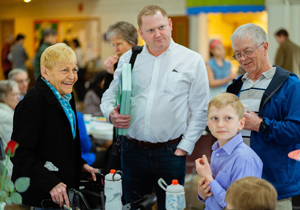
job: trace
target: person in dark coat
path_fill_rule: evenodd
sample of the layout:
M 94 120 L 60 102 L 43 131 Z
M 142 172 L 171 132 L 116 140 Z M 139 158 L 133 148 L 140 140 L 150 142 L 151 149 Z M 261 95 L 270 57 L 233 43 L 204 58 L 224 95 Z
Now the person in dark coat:
M 22 194 L 23 204 L 41 208 L 41 204 L 44 199 L 49 199 L 54 202 L 52 208 L 57 208 L 62 207 L 64 203 L 69 207 L 69 201 L 66 188 L 71 188 L 78 189 L 81 173 L 81 171 L 90 173 L 95 181 L 96 179 L 94 172 L 98 171 L 92 167 L 88 166 L 81 156 L 79 133 L 74 98 L 72 91 L 73 86 L 77 79 L 77 74 L 76 57 L 74 51 L 65 44 L 59 43 L 45 49 L 41 57 L 41 74 L 36 81 L 35 85 L 29 90 L 24 98 L 17 106 L 15 110 L 12 139 L 20 144 L 14 156 L 11 160 L 14 164 L 12 178 L 13 181 L 20 177 L 30 177 L 30 188 Z

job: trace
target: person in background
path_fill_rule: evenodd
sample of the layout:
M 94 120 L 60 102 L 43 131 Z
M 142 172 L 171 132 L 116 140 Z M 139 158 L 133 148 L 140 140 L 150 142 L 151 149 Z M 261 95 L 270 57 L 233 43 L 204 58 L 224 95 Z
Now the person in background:
M 3 147 L 4 149 L 7 147 L 7 143 L 11 140 L 11 136 L 13 128 L 13 117 L 15 108 L 19 102 L 20 95 L 20 91 L 19 90 L 18 85 L 15 81 L 9 80 L 3 80 L 1 81 L 0 82 L 0 131 L 0 136 L 2 140 Z M 13 164 L 12 166 L 11 160 L 9 160 L 7 170 L 7 175 L 11 177 Z M 6 159 L 1 161 L 5 166 Z
M 116 54 L 110 56 L 104 61 L 104 65 L 107 71 L 107 72 L 106 76 L 104 80 L 103 91 L 104 93 L 109 87 L 109 86 L 113 79 L 113 76 L 114 72 L 118 65 L 119 58 L 126 52 L 132 49 L 132 47 L 137 45 L 138 41 L 138 36 L 137 29 L 130 23 L 122 21 L 119 21 L 109 26 L 108 30 L 106 34 L 107 39 L 109 42 L 115 53 Z M 115 142 L 117 138 L 117 134 L 116 128 L 114 128 L 113 137 L 113 142 Z M 109 168 L 111 166 L 110 162 L 109 164 Z
M 279 29 L 275 34 L 275 36 L 276 40 L 280 46 L 279 47 L 276 55 L 275 64 L 276 65 L 280 66 L 280 67 L 289 71 L 296 74 L 299 78 L 300 74 L 300 47 L 294 43 L 289 39 L 289 36 L 287 31 L 283 29 Z
M 25 49 L 23 45 L 24 44 L 25 36 L 21 34 L 18 34 L 16 38 L 15 42 L 11 49 L 11 55 L 13 67 L 13 69 L 17 68 L 25 70 L 27 70 L 25 63 L 28 58 L 28 56 Z
M 8 58 L 9 52 L 10 54 L 11 47 L 14 41 L 14 37 L 13 34 L 8 34 L 6 38 L 6 40 L 3 45 L 2 48 L 1 60 L 2 62 L 2 68 L 4 72 L 5 77 L 6 79 L 8 78 L 8 74 L 9 72 L 12 68 L 12 64 L 10 60 Z
M 95 174 L 98 170 L 86 164 L 86 162 L 81 156 L 80 141 L 78 125 L 75 106 L 74 96 L 72 92 L 73 86 L 77 79 L 77 74 L 76 57 L 74 51 L 62 42 L 46 48 L 41 57 L 41 74 L 36 81 L 34 86 L 29 90 L 22 101 L 20 101 L 15 110 L 12 138 L 20 145 L 11 159 L 14 165 L 12 177 L 12 181 L 16 181 L 20 177 L 30 177 L 30 186 L 22 195 L 23 204 L 33 206 L 37 209 L 40 209 L 44 199 L 49 199 L 53 201 L 51 208 L 62 208 L 64 203 L 69 209 L 69 199 L 67 193 L 67 188 L 73 188 L 78 190 L 81 176 L 81 172 L 90 172 L 94 180 L 97 180 Z
M 107 38 L 110 42 L 115 54 L 110 56 L 104 61 L 104 65 L 107 71 L 107 75 L 106 75 L 104 87 L 104 91 L 107 90 L 110 84 L 113 79 L 113 75 L 115 70 L 117 67 L 119 59 L 124 53 L 132 49 L 132 47 L 137 45 L 138 39 L 137 29 L 131 24 L 127 22 L 121 21 L 120 22 L 116 22 L 115 24 L 110 25 L 106 34 Z
M 246 210 L 275 210 L 277 201 L 277 194 L 276 190 L 272 184 L 266 180 L 255 177 L 245 177 L 236 181 L 231 185 L 229 187 L 226 194 L 225 199 L 227 204 L 226 209 L 231 210 L 229 209 Z
M 225 54 L 225 50 L 223 45 L 220 40 L 212 40 L 209 47 L 210 51 L 211 58 L 208 61 L 206 66 L 209 80 L 210 90 L 210 99 L 211 99 L 215 96 L 226 91 L 228 85 L 232 80 L 232 79 L 236 78 L 236 75 L 232 73 L 231 69 L 231 65 L 229 61 L 224 60 Z
M 171 36 L 172 22 L 164 9 L 156 5 L 148 5 L 140 11 L 137 18 L 139 27 L 138 32 L 145 42 L 141 52 L 136 58 L 135 64 L 132 70 L 132 85 L 130 115 L 119 115 L 120 106 L 116 104 L 120 77 L 123 63 L 129 63 L 132 54 L 131 50 L 121 56 L 110 87 L 103 95 L 100 107 L 107 121 L 112 123 L 116 128 L 128 128 L 127 135 L 122 137 L 121 146 L 121 161 L 122 181 L 126 203 L 134 201 L 147 194 L 151 194 L 154 188 L 157 197 L 159 210 L 165 209 L 165 191 L 161 189 L 157 182 L 159 178 L 163 178 L 169 185 L 175 177 L 182 186 L 185 178 L 186 164 L 186 155 L 191 154 L 196 143 L 206 126 L 206 111 L 209 95 L 209 89 L 207 73 L 204 61 L 201 55 L 174 42 Z
M 51 28 L 45 28 L 43 32 L 43 37 L 42 42 L 37 51 L 34 58 L 34 75 L 36 80 L 40 74 L 41 76 L 41 70 L 40 61 L 42 53 L 44 52 L 46 48 L 56 43 L 57 41 L 57 31 Z
M 83 114 L 79 112 L 77 112 L 77 116 L 79 132 L 81 145 L 81 151 L 82 157 L 86 162 L 87 160 L 87 164 L 95 168 L 101 169 L 102 173 L 104 174 L 108 173 L 106 171 L 107 161 L 105 155 L 106 157 L 106 151 L 104 150 L 100 151 L 96 151 L 96 148 L 94 148 L 89 136 L 87 133 L 86 128 L 84 123 Z
M 75 83 L 74 88 L 78 97 L 78 101 L 83 101 L 86 91 L 85 85 L 86 79 L 86 65 L 84 55 L 84 53 L 78 39 L 73 39 L 70 45 L 74 51 L 76 56 L 77 61 L 77 65 L 79 69 L 78 74 L 78 81 Z
M 107 72 L 106 71 L 102 71 L 98 73 L 93 77 L 90 80 L 89 87 L 87 92 L 84 98 L 84 109 L 83 113 L 87 114 L 91 114 L 94 116 L 103 116 L 103 114 L 100 109 L 100 104 L 102 96 L 104 92 L 104 88 L 105 78 L 107 74 Z
M 245 74 L 239 77 L 228 87 L 227 92 L 233 93 L 239 96 L 242 103 L 248 105 L 248 112 L 243 114 L 246 119 L 245 125 L 242 134 L 244 140 L 256 153 L 261 159 L 263 163 L 263 172 L 262 177 L 273 184 L 278 194 L 278 200 L 276 210 L 292 210 L 291 197 L 300 194 L 300 173 L 300 163 L 288 158 L 288 153 L 294 150 L 300 149 L 300 108 L 299 110 L 300 99 L 299 95 L 300 89 L 300 82 L 298 76 L 278 66 L 272 66 L 268 57 L 269 44 L 266 32 L 260 26 L 250 23 L 241 26 L 235 30 L 231 37 L 232 45 L 234 52 L 234 57 L 246 72 Z
M 237 132 L 243 129 L 245 123 L 244 112 L 244 106 L 236 95 L 229 93 L 222 93 L 212 98 L 208 105 L 207 112 L 208 127 L 214 137 L 219 140 L 212 145 L 211 166 L 208 162 L 208 158 L 204 155 L 195 161 L 197 173 L 200 175 L 201 179 L 198 184 L 198 199 L 204 202 L 206 207 L 205 210 L 221 210 L 226 206 L 225 197 L 227 189 L 233 182 L 247 176 L 255 176 L 261 178 L 263 165 L 261 160 L 253 150 L 244 143 L 241 134 Z
M 22 69 L 20 69 L 16 68 L 18 69 L 13 69 L 8 75 L 8 79 L 11 80 L 13 80 L 18 83 L 20 92 L 20 102 L 24 97 L 27 92 L 28 88 L 28 87 L 30 80 L 28 76 L 28 73 Z

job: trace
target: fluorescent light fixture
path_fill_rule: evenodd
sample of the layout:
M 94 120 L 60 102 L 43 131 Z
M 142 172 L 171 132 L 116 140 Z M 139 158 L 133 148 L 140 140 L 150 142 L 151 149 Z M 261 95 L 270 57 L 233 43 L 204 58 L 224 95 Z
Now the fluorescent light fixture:
M 29 2 L 32 0 L 24 0 L 24 2 L 28 3 Z

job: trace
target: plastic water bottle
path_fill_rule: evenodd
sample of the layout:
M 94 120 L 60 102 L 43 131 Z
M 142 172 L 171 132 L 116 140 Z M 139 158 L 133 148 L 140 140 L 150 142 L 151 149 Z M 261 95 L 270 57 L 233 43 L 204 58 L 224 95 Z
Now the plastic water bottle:
M 122 210 L 122 203 L 121 199 L 122 195 L 122 184 L 121 175 L 113 169 L 111 169 L 109 175 L 108 173 L 105 177 L 104 193 L 106 198 L 105 205 L 105 209 L 108 210 L 113 210 L 111 209 L 118 210 Z
M 168 186 L 167 185 L 165 181 L 161 178 L 158 181 L 159 186 L 166 191 L 166 199 L 165 206 L 167 210 L 181 210 L 185 209 L 186 205 L 185 200 L 185 193 L 184 188 L 182 185 L 178 184 L 178 180 L 174 179 L 173 181 L 172 179 L 172 184 Z M 163 184 L 167 186 L 168 187 L 166 189 L 163 185 Z

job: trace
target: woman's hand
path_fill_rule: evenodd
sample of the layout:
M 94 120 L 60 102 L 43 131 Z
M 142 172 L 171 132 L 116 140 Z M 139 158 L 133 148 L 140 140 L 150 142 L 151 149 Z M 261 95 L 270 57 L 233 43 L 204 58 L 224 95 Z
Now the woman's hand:
M 85 172 L 90 173 L 94 181 L 96 181 L 96 177 L 95 173 L 98 172 L 98 169 L 96 169 L 86 164 L 85 163 L 82 167 L 82 171 Z
M 115 55 L 111 55 L 113 56 L 109 56 L 104 62 L 104 65 L 107 70 L 108 73 L 113 74 L 114 74 L 114 69 L 115 71 L 114 67 L 114 64 L 117 63 L 117 62 L 119 58 L 119 57 Z
M 60 207 L 62 207 L 65 201 L 66 206 L 69 208 L 70 205 L 69 200 L 66 189 L 67 185 L 65 185 L 65 184 L 61 182 L 58 184 L 50 191 L 51 197 L 54 203 L 59 204 Z

